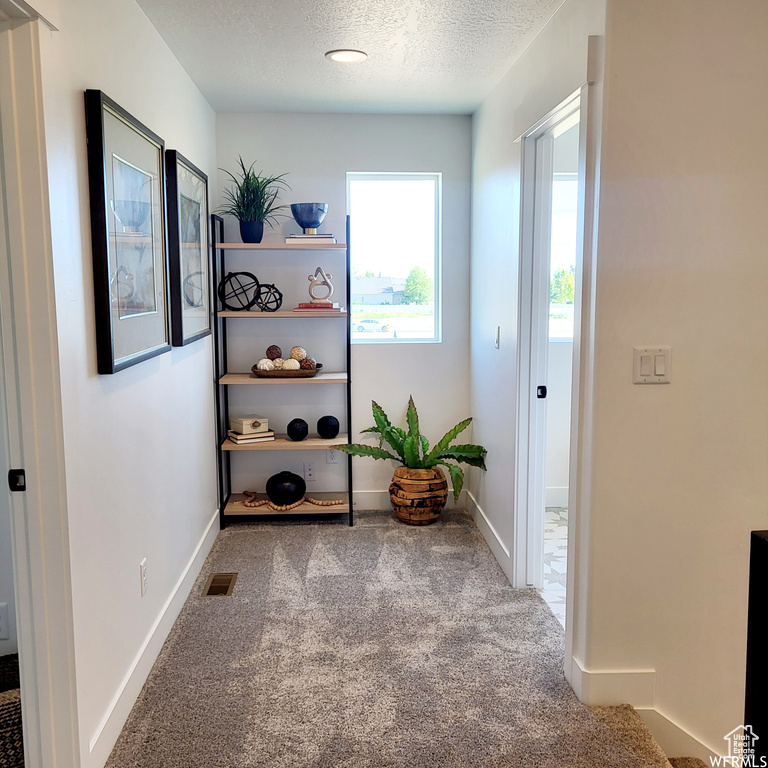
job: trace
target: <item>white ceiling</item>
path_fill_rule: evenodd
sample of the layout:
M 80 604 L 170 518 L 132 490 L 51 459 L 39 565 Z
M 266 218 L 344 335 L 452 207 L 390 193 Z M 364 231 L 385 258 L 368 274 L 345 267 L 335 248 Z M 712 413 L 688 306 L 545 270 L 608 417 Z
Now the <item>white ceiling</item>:
M 165 41 L 217 112 L 281 111 L 296 112 L 471 113 L 506 72 L 518 54 L 554 12 L 563 0 L 137 0 Z M 324 58 L 325 51 L 337 48 L 363 49 L 370 56 L 361 64 L 336 64 Z

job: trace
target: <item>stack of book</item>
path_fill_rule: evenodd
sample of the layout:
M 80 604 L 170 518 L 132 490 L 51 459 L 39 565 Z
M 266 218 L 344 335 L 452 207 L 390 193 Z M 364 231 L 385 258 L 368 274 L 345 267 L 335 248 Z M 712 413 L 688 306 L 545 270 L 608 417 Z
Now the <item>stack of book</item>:
M 228 439 L 235 444 L 240 445 L 264 442 L 273 441 L 275 440 L 275 435 L 274 431 L 268 431 L 255 433 L 243 434 L 230 430 L 228 432 Z
M 294 246 L 300 246 L 330 244 L 336 244 L 336 238 L 331 234 L 294 234 L 285 238 L 285 243 Z
M 338 303 L 324 302 L 325 303 L 316 302 L 302 302 L 293 310 L 296 312 L 316 312 L 321 311 L 325 313 L 331 314 L 335 313 L 338 314 L 342 312 L 342 309 Z

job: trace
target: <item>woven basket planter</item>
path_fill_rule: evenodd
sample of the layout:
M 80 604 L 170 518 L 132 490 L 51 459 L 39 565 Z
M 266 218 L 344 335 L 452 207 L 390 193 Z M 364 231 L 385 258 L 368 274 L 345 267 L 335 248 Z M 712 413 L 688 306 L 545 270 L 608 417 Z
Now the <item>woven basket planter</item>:
M 437 467 L 426 469 L 411 469 L 401 465 L 396 469 L 389 489 L 390 499 L 396 515 L 400 521 L 412 525 L 427 525 L 437 521 L 447 500 L 447 482 L 441 469 Z

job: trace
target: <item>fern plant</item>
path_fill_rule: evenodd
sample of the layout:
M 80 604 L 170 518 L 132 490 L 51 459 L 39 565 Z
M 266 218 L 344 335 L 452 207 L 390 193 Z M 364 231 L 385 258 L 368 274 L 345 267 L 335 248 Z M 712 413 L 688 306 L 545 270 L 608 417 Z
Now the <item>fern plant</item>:
M 392 459 L 411 469 L 425 469 L 441 465 L 447 467 L 452 480 L 454 497 L 457 501 L 464 482 L 464 472 L 458 464 L 462 463 L 486 469 L 485 460 L 488 451 L 481 446 L 473 444 L 451 445 L 454 439 L 470 425 L 472 418 L 464 419 L 451 429 L 431 448 L 428 440 L 420 431 L 418 414 L 411 395 L 406 413 L 407 431 L 392 425 L 384 410 L 373 400 L 372 408 L 375 425 L 361 432 L 380 435 L 379 446 L 359 444 L 339 445 L 338 449 L 354 456 L 364 456 L 376 459 Z M 392 449 L 393 453 L 383 447 L 384 442 Z
M 288 207 L 284 205 L 277 205 L 277 197 L 282 188 L 291 189 L 284 179 L 285 174 L 274 176 L 261 176 L 253 171 L 254 162 L 246 169 L 243 159 L 239 157 L 240 172 L 237 176 L 224 169 L 234 183 L 234 187 L 225 189 L 223 193 L 225 202 L 216 213 L 233 216 L 242 222 L 259 221 L 273 224 L 277 222 L 277 212 Z

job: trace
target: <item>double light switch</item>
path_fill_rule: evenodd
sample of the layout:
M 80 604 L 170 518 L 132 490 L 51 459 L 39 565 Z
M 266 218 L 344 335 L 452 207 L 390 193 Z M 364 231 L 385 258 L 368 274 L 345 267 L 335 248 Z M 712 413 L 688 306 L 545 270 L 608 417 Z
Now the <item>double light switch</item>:
M 665 384 L 670 383 L 671 346 L 655 347 L 643 347 L 634 347 L 633 380 L 634 384 Z

